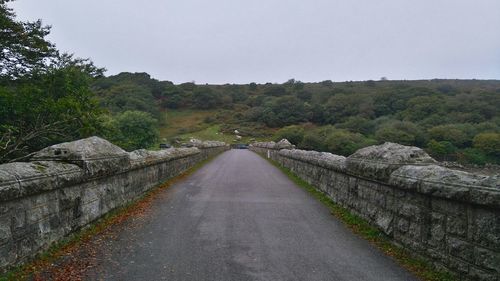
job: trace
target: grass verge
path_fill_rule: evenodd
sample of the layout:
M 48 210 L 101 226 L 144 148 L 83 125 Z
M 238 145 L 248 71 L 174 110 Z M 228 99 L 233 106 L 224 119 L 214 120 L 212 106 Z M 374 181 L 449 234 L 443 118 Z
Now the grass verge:
M 411 272 L 421 280 L 430 281 L 450 281 L 457 280 L 455 276 L 451 273 L 437 270 L 427 261 L 422 258 L 413 256 L 408 250 L 393 244 L 388 237 L 376 228 L 372 226 L 365 220 L 356 215 L 352 214 L 350 211 L 334 202 L 325 194 L 293 173 L 291 170 L 282 166 L 277 162 L 261 155 L 264 159 L 268 160 L 271 164 L 279 169 L 290 179 L 297 185 L 307 191 L 315 198 L 321 202 L 330 209 L 332 215 L 333 215 L 341 221 L 353 232 L 370 242 L 387 255 L 395 259 L 398 263 Z
M 97 235 L 103 233 L 111 227 L 125 221 L 129 218 L 142 213 L 147 209 L 155 198 L 157 194 L 190 175 L 215 158 L 217 155 L 211 157 L 196 164 L 186 171 L 147 191 L 144 195 L 130 203 L 109 212 L 95 222 L 61 240 L 53 245 L 46 251 L 40 254 L 31 261 L 19 266 L 15 267 L 0 275 L 0 281 L 21 280 L 44 280 L 37 277 L 37 274 L 52 266 L 58 259 L 72 252 Z M 59 274 L 67 275 L 69 272 L 60 271 Z

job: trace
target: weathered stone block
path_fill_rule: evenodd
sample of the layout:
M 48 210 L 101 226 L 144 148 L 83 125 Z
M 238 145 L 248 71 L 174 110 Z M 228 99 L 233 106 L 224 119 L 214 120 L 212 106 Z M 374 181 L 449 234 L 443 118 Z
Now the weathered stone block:
M 397 203 L 396 199 L 393 194 L 388 194 L 386 197 L 385 208 L 386 210 L 391 211 L 395 213 L 397 213 L 397 206 L 396 208 Z
M 11 221 L 9 217 L 7 216 L 2 216 L 4 217 L 0 217 L 0 245 L 5 243 L 11 239 L 12 238 L 11 225 Z
M 423 229 L 422 231 L 423 225 L 420 223 L 415 221 L 411 221 L 410 219 L 410 223 L 409 228 L 407 234 L 409 237 L 413 238 L 416 242 L 420 243 L 423 235 Z
M 472 263 L 474 262 L 473 253 L 473 245 L 467 242 L 457 238 L 449 237 L 448 236 L 447 243 L 449 254 L 453 256 Z
M 480 183 L 485 185 L 484 186 L 489 186 L 487 184 L 491 184 L 491 186 L 495 188 L 470 188 L 470 201 L 473 202 L 488 206 L 496 207 L 500 206 L 500 185 L 498 182 L 500 178 L 499 176 L 489 177 L 492 178 L 496 178 L 497 182 L 493 183 L 486 180 Z
M 319 167 L 329 169 L 336 171 L 345 171 L 346 165 L 345 163 L 346 159 L 344 156 L 340 156 L 325 152 L 308 151 L 295 149 L 292 150 L 288 149 L 284 149 L 279 151 L 279 156 L 282 157 L 296 160 L 310 164 L 314 165 L 315 168 L 311 169 L 317 171 Z M 304 169 L 304 164 L 302 164 L 300 169 Z
M 434 248 L 444 248 L 445 245 L 444 240 L 446 235 L 445 226 L 445 220 L 444 216 L 438 213 L 432 213 L 431 215 L 430 228 L 430 236 L 428 242 L 428 244 Z
M 457 258 L 451 257 L 449 257 L 449 261 L 448 264 L 449 268 L 450 268 L 457 273 L 462 276 L 466 276 L 468 274 L 469 270 L 469 264 Z
M 447 233 L 462 237 L 467 237 L 467 216 L 455 217 L 457 216 L 449 216 L 448 215 L 446 224 L 447 226 Z
M 16 212 L 12 212 L 11 217 L 11 219 L 12 229 L 16 229 L 24 227 L 26 224 L 26 211 L 23 209 L 19 208 L 14 211 Z
M 48 147 L 34 154 L 32 160 L 60 161 L 77 165 L 83 169 L 86 177 L 95 177 L 109 175 L 128 170 L 130 166 L 130 161 L 129 154 L 119 147 L 105 140 L 98 137 L 92 137 L 84 139 L 59 144 Z
M 500 273 L 500 253 L 491 250 L 478 247 L 474 247 L 474 264 L 480 267 L 486 268 L 490 270 L 496 271 L 499 275 Z
M 473 238 L 475 242 L 488 248 L 496 249 L 500 249 L 500 210 L 492 210 L 476 209 L 473 213 L 471 230 Z
M 466 216 L 467 214 L 467 209 L 465 209 L 463 204 L 457 201 L 450 200 L 446 199 L 432 197 L 431 203 L 431 207 L 433 211 L 445 214 L 452 216 Z
M 480 201 L 482 197 L 486 197 L 495 198 L 500 195 L 500 190 L 493 181 L 491 181 L 489 176 L 482 175 L 453 170 L 435 165 L 419 166 L 407 165 L 399 168 L 392 173 L 389 180 L 390 184 L 406 189 L 418 191 L 419 193 L 431 195 L 438 198 L 444 198 L 469 202 L 485 205 L 488 202 Z M 481 189 L 482 196 L 471 197 L 471 193 L 477 194 Z M 496 199 L 490 202 L 494 203 Z
M 15 175 L 9 170 L 4 170 L 5 165 L 2 165 L 0 171 L 0 202 L 9 200 L 21 196 L 21 189 L 20 184 Z M 1 214 L 7 211 L 6 207 L 0 206 Z
M 17 254 L 17 258 L 25 259 L 31 256 L 33 252 L 36 252 L 40 247 L 40 245 L 47 242 L 47 240 L 43 239 L 43 236 L 39 235 L 26 236 L 20 239 L 15 241 L 16 248 Z
M 17 162 L 0 165 L 0 176 L 0 180 L 5 180 L 0 186 L 4 184 L 0 191 L 0 202 L 12 200 L 18 198 L 53 190 L 60 188 L 69 184 L 74 184 L 82 179 L 82 171 L 78 166 L 69 164 L 54 162 Z M 16 178 L 16 184 L 11 181 Z
M 156 151 L 151 151 L 143 149 L 136 150 L 129 153 L 131 168 L 137 168 L 171 161 L 175 159 L 192 156 L 200 153 L 200 150 L 195 147 L 191 147 L 189 148 L 174 148 Z
M 421 207 L 419 206 L 408 204 L 404 202 L 399 202 L 398 210 L 398 214 L 399 214 L 407 218 L 411 218 L 411 220 L 416 221 L 420 221 L 422 220 L 421 211 Z
M 264 153 L 268 150 L 265 149 L 275 149 L 275 147 L 276 143 L 273 141 L 269 142 L 255 142 L 250 145 L 250 148 L 254 147 L 258 149 L 261 152 L 259 153 Z
M 357 151 L 346 159 L 346 164 L 347 172 L 356 175 L 369 179 L 378 180 L 386 182 L 388 181 L 392 172 L 402 166 L 411 164 L 416 165 L 427 165 L 437 163 L 426 152 L 419 148 L 415 147 L 399 145 L 394 143 L 387 142 L 382 145 L 376 145 L 363 148 Z
M 420 252 L 424 252 L 427 248 L 417 239 L 411 235 L 407 235 L 411 232 L 411 227 L 409 231 L 409 232 L 405 234 L 394 232 L 396 241 L 398 241 L 406 248 L 413 251 Z
M 398 217 L 397 220 L 397 227 L 398 231 L 399 231 L 404 234 L 405 232 L 406 234 L 409 230 L 409 226 L 410 224 L 409 220 L 401 217 Z
M 471 265 L 469 269 L 469 273 L 468 278 L 469 276 L 470 280 L 477 281 L 498 281 L 500 280 L 500 276 L 493 272 L 472 266 Z
M 448 254 L 439 249 L 429 248 L 427 248 L 424 253 L 434 261 L 437 261 L 440 265 L 447 264 L 448 262 Z
M 375 223 L 386 235 L 391 236 L 393 232 L 393 226 L 394 216 L 391 212 L 379 211 L 376 216 Z
M 14 263 L 16 259 L 16 253 L 13 241 L 9 241 L 9 242 L 4 244 L 0 244 L 0 268 L 2 268 Z

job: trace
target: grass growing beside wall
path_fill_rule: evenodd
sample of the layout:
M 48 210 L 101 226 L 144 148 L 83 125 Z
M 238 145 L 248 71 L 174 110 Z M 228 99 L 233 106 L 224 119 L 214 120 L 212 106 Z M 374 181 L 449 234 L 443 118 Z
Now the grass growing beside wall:
M 427 261 L 421 258 L 416 257 L 402 247 L 394 245 L 387 236 L 376 228 L 372 226 L 365 220 L 353 214 L 348 210 L 332 201 L 327 195 L 317 189 L 313 186 L 296 175 L 289 169 L 282 166 L 277 162 L 260 155 L 280 170 L 297 185 L 304 189 L 330 209 L 332 215 L 339 219 L 351 230 L 363 238 L 369 241 L 379 249 L 396 260 L 400 264 L 422 280 L 429 281 L 450 281 L 457 280 L 455 276 L 451 273 L 437 270 Z
M 72 234 L 51 246 L 48 250 L 40 254 L 30 262 L 16 267 L 0 275 L 0 281 L 21 280 L 47 280 L 43 277 L 38 276 L 41 272 L 50 271 L 51 276 L 57 276 L 56 280 L 81 280 L 81 276 L 85 271 L 87 266 L 84 261 L 79 260 L 78 263 L 68 264 L 62 267 L 54 266 L 57 261 L 72 254 L 80 247 L 97 235 L 101 234 L 109 230 L 112 226 L 117 225 L 132 217 L 142 215 L 150 206 L 153 201 L 159 193 L 190 175 L 215 158 L 217 155 L 211 157 L 198 163 L 184 172 L 149 190 L 144 195 L 130 203 L 109 212 L 95 222 Z

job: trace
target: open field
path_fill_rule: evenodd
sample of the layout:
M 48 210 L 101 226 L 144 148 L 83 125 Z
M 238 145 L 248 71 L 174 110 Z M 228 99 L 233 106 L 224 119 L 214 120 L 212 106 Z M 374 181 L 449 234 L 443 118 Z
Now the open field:
M 204 120 L 209 117 L 215 117 L 218 111 L 214 110 L 188 110 L 169 110 L 164 113 L 164 125 L 160 129 L 160 137 L 162 141 L 172 142 L 173 139 L 179 139 L 183 141 L 187 141 L 191 138 L 195 138 L 203 140 L 212 140 L 223 141 L 227 143 L 249 143 L 254 139 L 258 141 L 269 138 L 256 138 L 247 136 L 243 136 L 241 140 L 236 141 L 234 133 L 230 132 L 222 133 L 222 124 L 217 124 L 217 122 L 207 123 Z
M 211 125 L 204 122 L 205 118 L 209 117 L 213 117 L 218 112 L 215 110 L 176 110 L 170 109 L 163 113 L 164 125 L 160 129 L 160 138 L 169 140 L 177 136 L 192 132 L 200 131 L 210 126 Z

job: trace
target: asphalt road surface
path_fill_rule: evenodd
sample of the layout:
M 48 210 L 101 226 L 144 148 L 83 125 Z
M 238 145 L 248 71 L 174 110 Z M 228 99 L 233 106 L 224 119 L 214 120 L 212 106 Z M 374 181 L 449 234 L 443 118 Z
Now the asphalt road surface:
M 98 256 L 98 265 L 89 271 L 87 278 L 93 280 L 213 280 L 219 281 L 258 280 L 299 280 L 303 281 L 324 280 L 417 280 L 413 276 L 364 240 L 354 235 L 330 214 L 329 210 L 292 182 L 279 170 L 249 150 L 232 150 L 224 153 L 195 173 L 162 192 L 144 218 L 133 223 L 125 223 L 114 237 L 105 242 Z

